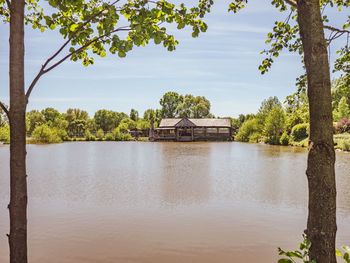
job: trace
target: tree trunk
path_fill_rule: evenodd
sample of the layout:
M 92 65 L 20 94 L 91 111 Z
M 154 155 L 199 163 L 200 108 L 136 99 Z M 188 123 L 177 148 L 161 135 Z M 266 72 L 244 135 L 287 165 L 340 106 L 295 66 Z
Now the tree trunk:
M 24 85 L 24 4 L 24 0 L 11 1 L 10 41 L 10 132 L 10 202 L 9 206 L 10 218 L 10 232 L 9 236 L 10 258 L 10 263 L 27 263 L 27 192 L 26 169 L 26 132 L 25 121 L 26 103 Z
M 309 210 L 306 234 L 311 243 L 310 255 L 311 259 L 315 259 L 319 263 L 336 263 L 335 250 L 335 243 L 337 227 L 336 224 L 336 192 L 335 171 L 334 167 L 335 161 L 335 155 L 333 139 L 332 107 L 331 90 L 330 71 L 326 44 L 321 16 L 319 0 L 298 0 L 298 21 L 304 52 L 304 60 L 307 73 L 308 83 L 308 91 L 310 118 L 310 141 L 307 168 L 306 172 L 309 186 Z

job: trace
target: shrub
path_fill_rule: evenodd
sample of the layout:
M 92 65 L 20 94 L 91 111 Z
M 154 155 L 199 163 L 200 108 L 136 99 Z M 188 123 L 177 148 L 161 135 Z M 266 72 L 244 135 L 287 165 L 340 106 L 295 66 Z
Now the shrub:
M 86 130 L 85 133 L 85 140 L 88 141 L 95 141 L 96 140 L 96 136 L 95 136 L 92 134 L 91 133 L 89 130 Z
M 62 138 L 60 137 L 59 132 L 56 128 L 50 128 L 48 125 L 44 124 L 43 125 L 37 126 L 34 130 L 32 134 L 32 136 L 35 142 L 40 143 L 57 143 L 62 142 Z
M 307 239 L 306 235 L 302 235 L 304 239 L 303 242 L 299 244 L 299 249 L 292 251 L 286 251 L 280 248 L 278 248 L 278 253 L 282 258 L 278 259 L 278 263 L 295 263 L 299 262 L 308 263 L 316 263 L 316 261 L 311 259 L 309 255 L 310 254 L 311 242 Z M 342 246 L 341 249 L 336 249 L 336 251 L 334 251 L 336 256 L 342 259 L 342 262 L 349 263 L 350 263 L 350 256 L 349 258 L 350 251 L 350 247 L 346 246 Z
M 104 135 L 105 135 L 103 130 L 101 129 L 99 129 L 96 133 L 96 138 L 99 140 L 103 140 L 104 139 Z
M 281 134 L 280 143 L 281 145 L 285 145 L 285 146 L 289 145 L 289 142 L 290 138 L 287 132 L 283 132 L 282 136 Z
M 114 129 L 113 132 L 114 140 L 119 141 L 129 141 L 133 140 L 133 138 L 130 134 L 126 132 L 122 132 L 122 131 L 119 126 L 118 128 Z
M 0 127 L 0 141 L 5 143 L 9 143 L 10 141 L 10 130 L 9 125 L 5 125 Z
M 280 138 L 284 130 L 285 126 L 286 119 L 284 109 L 280 106 L 274 106 L 268 114 L 265 120 L 264 129 L 264 135 L 268 138 L 266 138 L 265 142 L 271 144 L 276 145 L 280 143 Z
M 249 142 L 252 143 L 257 143 L 259 142 L 261 138 L 261 134 L 259 132 L 255 132 L 251 134 L 249 138 Z
M 258 123 L 257 119 L 249 119 L 243 123 L 236 136 L 235 139 L 242 142 L 248 142 L 252 140 L 254 140 L 253 141 L 257 139 L 257 137 L 261 137 L 260 133 L 261 129 Z M 249 137 L 254 137 L 252 138 Z
M 298 124 L 293 127 L 292 129 L 291 136 L 294 141 L 301 141 L 307 138 L 308 136 L 308 134 L 309 124 L 305 123 L 301 123 L 303 124 Z
M 344 151 L 350 151 L 350 140 L 340 140 L 337 145 L 338 145 L 339 149 L 343 150 Z
M 105 136 L 105 140 L 108 141 L 114 141 L 115 140 L 115 136 L 111 133 L 107 133 Z
M 344 134 L 339 134 L 334 136 L 334 140 L 336 145 L 335 147 L 338 149 L 345 151 L 350 151 L 350 134 L 348 133 L 342 133 Z
M 350 119 L 346 118 L 345 118 L 341 119 L 341 120 L 337 122 L 335 127 L 336 133 L 342 133 L 349 132 L 350 134 Z

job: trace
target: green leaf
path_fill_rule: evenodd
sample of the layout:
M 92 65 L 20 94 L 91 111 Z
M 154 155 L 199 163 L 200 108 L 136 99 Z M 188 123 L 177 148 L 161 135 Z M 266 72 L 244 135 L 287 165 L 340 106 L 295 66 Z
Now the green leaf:
M 118 56 L 122 58 L 126 57 L 126 53 L 123 51 L 119 51 L 118 54 Z
M 336 249 L 336 256 L 338 257 L 342 257 L 342 252 L 338 249 Z
M 69 28 L 69 29 L 71 32 L 75 32 L 76 30 L 79 26 L 78 24 L 72 24 Z
M 289 259 L 283 258 L 284 259 L 280 259 L 279 258 L 278 263 L 293 263 L 293 261 Z

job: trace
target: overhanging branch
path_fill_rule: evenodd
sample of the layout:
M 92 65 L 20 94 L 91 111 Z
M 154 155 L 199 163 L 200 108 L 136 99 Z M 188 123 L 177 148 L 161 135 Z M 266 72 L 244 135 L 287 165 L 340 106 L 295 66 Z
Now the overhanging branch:
M 11 4 L 10 0 L 6 0 L 6 4 L 7 4 L 9 10 L 11 8 Z
M 332 26 L 326 25 L 324 25 L 324 28 L 334 32 L 341 33 L 345 34 L 346 33 L 350 34 L 350 30 L 340 29 Z
M 39 72 L 33 80 L 28 89 L 26 93 L 26 99 L 28 104 L 28 102 L 29 98 L 36 84 L 41 77 L 45 74 L 58 66 L 72 56 L 82 51 L 87 48 L 92 44 L 106 37 L 110 36 L 110 35 L 119 31 L 129 31 L 130 29 L 129 27 L 125 26 L 124 27 L 120 27 L 105 34 L 95 38 L 93 40 L 89 41 L 78 49 L 71 52 L 58 61 L 52 65 L 50 67 L 46 68 L 49 63 L 53 58 L 53 57 L 49 58 L 42 66 Z M 56 52 L 54 55 L 56 57 L 59 53 Z M 61 52 L 64 49 L 62 48 Z
M 63 59 L 59 60 L 61 61 L 60 63 L 56 63 L 48 69 L 46 69 L 47 65 L 60 54 L 76 35 L 80 30 L 81 30 L 95 18 L 102 14 L 107 8 L 108 7 L 112 6 L 120 2 L 120 0 L 116 0 L 110 4 L 106 5 L 103 9 L 98 12 L 90 17 L 90 18 L 78 27 L 78 28 L 63 44 L 52 56 L 48 58 L 42 66 L 40 70 L 31 83 L 26 93 L 26 98 L 27 104 L 32 91 L 38 81 L 41 77 L 43 75 L 52 69 L 60 64 L 68 58 L 72 56 L 72 55 L 77 52 L 73 52 L 68 56 L 67 56 Z M 5 1 L 9 2 L 9 0 Z

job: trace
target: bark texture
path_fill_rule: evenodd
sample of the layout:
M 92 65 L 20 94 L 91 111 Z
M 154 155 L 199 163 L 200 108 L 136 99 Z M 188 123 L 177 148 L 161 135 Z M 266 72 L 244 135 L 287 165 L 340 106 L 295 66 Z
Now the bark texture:
M 27 190 L 26 167 L 26 135 L 25 118 L 26 104 L 24 84 L 24 10 L 25 0 L 16 0 L 11 2 L 10 40 L 10 110 L 9 114 L 10 118 L 10 202 L 9 206 L 10 218 L 10 232 L 9 236 L 10 258 L 10 263 L 27 263 Z
M 307 168 L 306 172 L 309 186 L 309 212 L 306 233 L 312 244 L 310 252 L 311 259 L 315 259 L 319 263 L 336 263 L 335 250 L 335 243 L 337 227 L 336 222 L 336 190 L 335 171 L 334 167 L 335 163 L 335 155 L 333 139 L 332 106 L 330 72 L 327 49 L 321 16 L 319 0 L 297 0 L 298 17 L 298 21 L 304 52 L 304 60 L 306 68 L 308 80 L 308 93 L 310 117 L 310 141 Z

